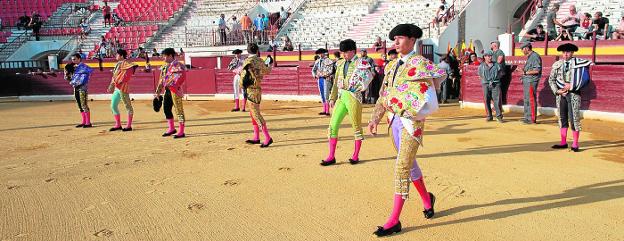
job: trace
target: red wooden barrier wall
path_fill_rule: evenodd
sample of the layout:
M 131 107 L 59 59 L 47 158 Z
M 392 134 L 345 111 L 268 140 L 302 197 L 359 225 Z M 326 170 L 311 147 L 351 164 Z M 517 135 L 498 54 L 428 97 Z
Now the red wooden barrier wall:
M 582 109 L 599 111 L 624 113 L 624 78 L 622 75 L 624 72 L 624 66 L 616 65 L 599 65 L 591 67 L 591 73 L 592 81 L 585 89 L 581 91 L 582 101 Z M 462 100 L 468 102 L 483 103 L 483 92 L 477 72 L 477 66 L 468 66 L 464 71 L 464 76 L 462 80 Z M 538 106 L 545 107 L 555 107 L 555 98 L 547 82 L 551 67 L 543 67 L 543 75 L 538 87 Z M 515 71 L 512 75 L 511 83 L 507 92 L 506 104 L 523 106 L 523 95 L 522 84 L 520 80 L 521 72 Z M 516 68 L 524 68 L 521 65 Z

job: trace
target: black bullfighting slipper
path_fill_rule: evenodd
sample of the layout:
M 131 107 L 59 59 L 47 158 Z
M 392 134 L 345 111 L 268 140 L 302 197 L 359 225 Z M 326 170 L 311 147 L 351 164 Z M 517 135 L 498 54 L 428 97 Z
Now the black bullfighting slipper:
M 561 145 L 562 144 L 559 144 L 551 146 L 552 149 L 564 149 L 568 148 L 568 145 L 567 144 Z
M 435 213 L 434 211 L 435 197 L 432 193 L 429 192 L 430 200 L 431 204 L 431 208 L 429 209 L 425 209 L 423 212 L 426 219 L 432 219 Z
M 170 136 L 177 133 L 177 130 L 174 129 L 172 132 L 166 132 L 161 135 L 164 137 Z
M 360 163 L 360 160 L 358 159 L 359 160 L 349 159 L 350 164 L 354 165 Z
M 393 226 L 388 229 L 384 229 L 383 226 L 378 226 L 378 229 L 373 233 L 378 237 L 382 237 L 392 235 L 393 233 L 397 233 L 401 232 L 402 227 L 400 221 L 395 225 Z
M 271 140 L 270 138 L 267 144 L 262 144 L 261 143 L 260 148 L 266 148 L 270 146 L 273 142 L 273 141 L 272 137 Z
M 327 166 L 334 165 L 336 163 L 336 159 L 334 157 L 333 159 L 328 161 L 322 160 L 320 164 L 322 166 Z

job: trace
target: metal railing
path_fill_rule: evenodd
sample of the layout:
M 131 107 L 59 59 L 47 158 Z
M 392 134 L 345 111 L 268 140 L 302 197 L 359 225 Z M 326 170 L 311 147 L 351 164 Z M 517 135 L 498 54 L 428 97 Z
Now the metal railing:
M 530 18 L 536 14 L 539 4 L 542 0 L 530 0 L 526 6 L 525 10 L 523 12 L 520 17 L 520 18 L 509 24 L 507 31 L 507 33 L 512 33 L 514 28 L 518 26 L 522 28 L 526 25 L 526 23 Z
M 25 31 L 19 35 L 10 42 L 9 43 L 5 43 L 0 49 L 0 61 L 3 61 L 10 57 L 19 47 L 29 39 L 30 35 L 28 31 Z

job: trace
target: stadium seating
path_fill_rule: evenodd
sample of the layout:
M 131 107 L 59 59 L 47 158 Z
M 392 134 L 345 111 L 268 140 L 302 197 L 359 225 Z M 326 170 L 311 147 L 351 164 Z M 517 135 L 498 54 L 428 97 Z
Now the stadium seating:
M 164 0 L 166 1 L 158 0 L 122 0 L 114 11 L 126 22 L 145 21 L 165 21 L 172 17 L 174 13 L 178 11 L 186 2 L 186 0 Z
M 29 17 L 33 11 L 35 11 L 42 16 L 42 20 L 45 22 L 52 14 L 59 7 L 64 3 L 85 3 L 87 0 L 2 0 L 0 3 L 0 9 L 3 9 L 0 12 L 0 18 L 2 18 L 2 22 L 3 26 L 15 26 L 18 21 L 18 18 L 26 13 Z
M 594 13 L 598 11 L 602 12 L 604 17 L 608 18 L 611 26 L 615 27 L 619 24 L 620 20 L 623 15 L 622 10 L 620 10 L 624 8 L 624 1 L 618 0 L 584 0 L 580 1 L 574 0 L 551 0 L 548 6 L 543 9 L 550 9 L 550 6 L 555 3 L 560 3 L 560 8 L 557 14 L 557 19 L 562 19 L 566 17 L 569 13 L 569 6 L 573 4 L 576 8 L 578 13 L 589 13 L 593 16 Z M 535 23 L 530 26 L 535 26 L 539 23 L 546 27 L 546 14 L 542 14 L 540 19 Z M 521 36 L 530 29 L 523 29 L 520 35 Z
M 140 26 L 127 26 L 113 27 L 110 31 L 106 33 L 104 37 L 109 41 L 113 40 L 117 38 L 124 48 L 130 51 L 138 48 L 140 44 L 146 42 L 148 38 L 152 37 L 157 30 L 158 32 L 158 25 L 142 25 Z M 93 56 L 93 55 L 99 46 L 96 45 L 93 50 L 89 51 L 89 56 Z
M 175 47 L 207 46 L 206 41 L 211 40 L 215 31 L 217 30 L 217 21 L 222 13 L 225 15 L 228 22 L 234 14 L 239 20 L 245 12 L 254 4 L 253 1 L 237 0 L 195 0 L 191 10 L 187 16 L 180 20 L 179 24 L 175 25 L 164 34 L 154 45 L 156 48 Z
M 290 37 L 294 44 L 300 43 L 302 48 L 306 49 L 321 46 L 325 46 L 325 42 L 336 44 L 345 37 L 346 33 L 357 23 L 375 7 L 378 2 L 377 0 L 366 0 L 362 1 L 354 0 L 346 0 L 342 1 L 332 0 L 307 1 L 300 11 L 295 13 L 294 18 L 282 33 Z

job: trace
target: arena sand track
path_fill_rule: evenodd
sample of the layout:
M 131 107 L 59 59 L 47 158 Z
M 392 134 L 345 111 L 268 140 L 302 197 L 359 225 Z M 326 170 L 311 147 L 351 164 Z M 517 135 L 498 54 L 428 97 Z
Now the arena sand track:
M 77 129 L 73 127 L 79 117 L 74 102 L 26 103 L 8 102 L 0 103 L 2 146 L 0 153 L 0 240 L 376 240 L 372 235 L 376 225 L 382 225 L 391 210 L 394 151 L 385 130 L 386 124 L 380 127 L 381 136 L 365 139 L 361 156 L 363 163 L 353 166 L 347 163 L 353 147 L 351 126 L 345 119 L 337 151 L 338 165 L 323 168 L 317 164 L 327 153 L 326 132 L 329 118 L 316 115 L 320 108 L 318 103 L 278 102 L 266 101 L 263 108 L 275 142 L 268 150 L 242 143 L 252 134 L 248 113 L 230 113 L 231 103 L 214 101 L 185 102 L 189 138 L 178 140 L 160 137 L 165 127 L 162 114 L 153 112 L 149 102 L 135 102 L 136 118 L 135 131 L 129 133 L 107 132 L 113 121 L 106 101 L 90 102 L 95 128 Z M 459 109 L 456 104 L 444 107 L 427 122 L 425 144 L 418 156 L 429 190 L 437 195 L 436 219 L 426 221 L 421 214 L 422 205 L 414 189 L 401 218 L 405 230 L 389 240 L 624 240 L 624 176 L 622 124 L 585 120 L 581 138 L 583 152 L 556 151 L 549 149 L 559 138 L 554 118 L 542 119 L 539 125 L 524 126 L 517 122 L 518 115 L 507 114 L 508 123 L 485 122 L 480 111 Z M 364 120 L 368 121 L 371 107 L 365 109 Z

